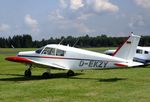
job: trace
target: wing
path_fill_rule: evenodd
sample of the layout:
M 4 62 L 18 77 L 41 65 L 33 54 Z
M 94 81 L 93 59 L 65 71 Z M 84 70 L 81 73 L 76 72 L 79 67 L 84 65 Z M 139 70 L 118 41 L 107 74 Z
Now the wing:
M 10 61 L 15 62 L 20 62 L 18 63 L 32 64 L 36 65 L 40 66 L 38 65 L 43 66 L 50 67 L 58 69 L 67 69 L 63 66 L 59 65 L 55 63 L 49 63 L 49 64 L 37 61 L 36 61 L 26 58 L 15 56 L 9 56 L 11 57 L 7 57 L 4 59 Z

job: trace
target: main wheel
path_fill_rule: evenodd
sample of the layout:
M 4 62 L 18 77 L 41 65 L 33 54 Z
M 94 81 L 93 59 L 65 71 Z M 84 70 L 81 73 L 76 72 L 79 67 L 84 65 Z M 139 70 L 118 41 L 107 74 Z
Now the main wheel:
M 25 70 L 24 75 L 26 77 L 31 77 L 32 73 L 30 69 L 26 69 L 28 70 Z
M 49 76 L 51 76 L 49 72 L 45 72 L 42 74 L 42 78 L 47 79 L 51 77 Z
M 76 74 L 71 70 L 70 69 L 67 73 L 67 76 L 74 76 Z

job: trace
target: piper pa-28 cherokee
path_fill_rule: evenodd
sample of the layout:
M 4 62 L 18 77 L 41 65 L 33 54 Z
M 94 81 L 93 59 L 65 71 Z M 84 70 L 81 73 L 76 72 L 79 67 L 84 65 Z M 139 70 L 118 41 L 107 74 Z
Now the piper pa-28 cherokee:
M 24 75 L 25 77 L 29 77 L 31 76 L 31 72 L 32 66 L 44 66 L 42 67 L 47 69 L 46 73 L 45 71 L 42 76 L 45 78 L 49 78 L 51 76 L 50 71 L 52 68 L 59 69 L 68 70 L 67 75 L 69 76 L 73 76 L 74 74 L 73 70 L 77 70 L 96 69 L 108 68 L 125 67 L 129 67 L 140 66 L 144 64 L 142 63 L 133 61 L 133 58 L 135 54 L 137 46 L 139 42 L 140 38 L 140 36 L 135 35 L 131 34 L 128 38 L 122 45 L 122 46 L 117 49 L 113 55 L 114 56 L 111 56 L 104 54 L 91 51 L 89 51 L 73 47 L 66 46 L 58 44 L 50 44 L 43 47 L 35 51 L 33 51 L 19 52 L 17 56 L 12 56 L 5 58 L 6 60 L 16 62 L 24 63 L 30 66 L 29 67 L 27 70 L 26 69 Z

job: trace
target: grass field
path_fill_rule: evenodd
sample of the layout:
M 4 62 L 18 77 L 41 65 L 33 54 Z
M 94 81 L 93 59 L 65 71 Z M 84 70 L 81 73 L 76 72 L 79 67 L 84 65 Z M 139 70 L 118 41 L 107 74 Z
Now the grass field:
M 87 70 L 82 72 L 80 71 L 76 71 L 76 76 L 75 76 L 68 78 L 66 76 L 66 71 L 56 70 L 52 70 L 53 76 L 53 78 L 49 79 L 43 79 L 42 80 L 41 75 L 45 70 L 38 68 L 36 70 L 36 68 L 32 70 L 33 74 L 34 75 L 30 78 L 24 78 L 23 75 L 26 66 L 25 66 L 21 64 L 9 62 L 4 60 L 5 56 L 15 55 L 17 51 L 26 50 L 33 50 L 31 49 L 0 49 L 0 102 L 149 102 L 150 100 L 150 67 L 140 68 L 132 68 L 128 69 L 126 68 L 122 69 L 106 70 Z M 94 49 L 89 49 L 92 50 L 97 51 L 101 50 L 105 50 L 105 48 L 92 48 Z

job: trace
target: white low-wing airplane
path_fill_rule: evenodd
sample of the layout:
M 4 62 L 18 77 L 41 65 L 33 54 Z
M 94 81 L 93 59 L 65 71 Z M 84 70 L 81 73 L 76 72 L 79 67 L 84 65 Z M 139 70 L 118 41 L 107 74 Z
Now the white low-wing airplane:
M 43 47 L 35 51 L 33 51 L 19 52 L 17 56 L 11 56 L 6 58 L 6 60 L 16 62 L 24 63 L 28 65 L 29 65 L 29 67 L 25 72 L 25 77 L 30 77 L 31 75 L 31 70 L 32 66 L 42 66 L 42 67 L 47 69 L 47 71 L 41 75 L 45 78 L 51 77 L 50 76 L 50 70 L 53 68 L 59 69 L 63 69 L 68 70 L 67 75 L 70 76 L 74 75 L 74 74 L 73 70 L 77 70 L 96 69 L 108 68 L 123 67 L 130 67 L 143 65 L 143 63 L 135 62 L 133 60 L 133 56 L 135 55 L 136 49 L 140 39 L 140 36 L 134 35 L 132 34 L 123 44 L 122 46 L 117 49 L 113 56 L 110 56 L 105 54 L 89 51 L 77 48 L 66 46 L 58 44 L 50 44 Z
M 138 46 L 136 50 L 136 53 L 133 60 L 139 62 L 147 64 L 150 63 L 150 47 L 144 47 Z M 113 53 L 117 50 L 107 50 L 103 53 L 109 55 L 113 55 Z

